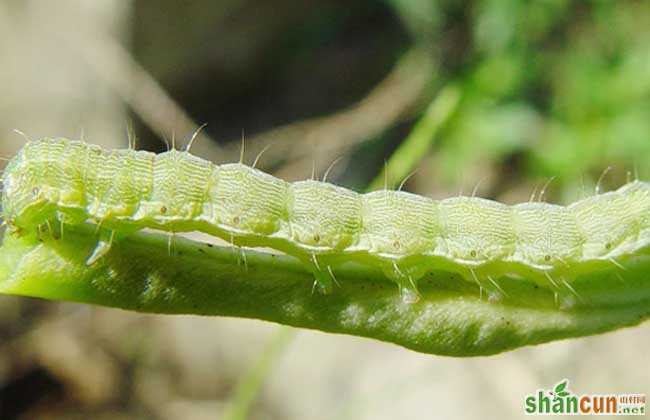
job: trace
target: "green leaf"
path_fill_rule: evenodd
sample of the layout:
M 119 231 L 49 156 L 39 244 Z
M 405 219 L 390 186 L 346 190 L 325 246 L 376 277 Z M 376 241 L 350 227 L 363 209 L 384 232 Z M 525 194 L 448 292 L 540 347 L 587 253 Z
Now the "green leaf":
M 564 391 L 568 383 L 568 381 L 566 380 L 562 382 L 557 384 L 554 389 L 554 392 L 559 395 Z
M 573 288 L 589 303 L 560 310 L 552 292 L 525 278 L 495 278 L 510 296 L 494 303 L 481 296 L 478 286 L 449 271 L 435 270 L 419 281 L 421 300 L 414 304 L 404 304 L 394 283 L 373 267 L 349 264 L 334 270 L 340 286 L 327 296 L 312 291 L 313 277 L 296 258 L 246 251 L 246 265 L 230 247 L 215 247 L 181 238 L 176 239 L 173 255 L 169 255 L 168 235 L 137 233 L 115 243 L 109 253 L 92 266 L 86 265 L 86 259 L 96 245 L 95 226 L 67 226 L 62 238 L 43 232 L 40 238 L 35 233 L 7 234 L 0 249 L 0 293 L 88 303 L 150 313 L 215 315 L 262 319 L 292 326 L 373 338 L 398 344 L 420 352 L 457 356 L 471 356 L 493 354 L 523 346 L 571 337 L 585 336 L 637 324 L 650 316 L 650 256 L 644 255 L 624 263 L 627 270 L 618 272 L 616 267 L 580 277 L 573 282 Z

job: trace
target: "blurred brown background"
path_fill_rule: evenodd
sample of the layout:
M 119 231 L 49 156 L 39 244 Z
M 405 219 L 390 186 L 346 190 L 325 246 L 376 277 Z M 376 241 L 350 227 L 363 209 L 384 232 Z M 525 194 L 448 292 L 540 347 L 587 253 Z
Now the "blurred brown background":
M 200 123 L 208 123 L 192 152 L 215 162 L 237 161 L 244 131 L 247 163 L 270 143 L 258 166 L 290 181 L 310 177 L 313 165 L 320 176 L 337 157 L 342 157 L 329 178 L 352 189 L 364 190 L 430 107 L 440 106 L 440 124 L 428 129 L 432 144 L 418 159 L 418 172 L 407 182 L 407 190 L 439 198 L 478 187 L 478 195 L 511 203 L 526 199 L 553 176 L 546 198 L 558 202 L 571 201 L 591 190 L 607 165 L 614 168 L 602 181 L 605 188 L 617 188 L 630 175 L 648 179 L 650 151 L 650 5 L 644 1 L 577 1 L 451 0 L 272 1 L 232 0 L 195 2 L 103 0 L 30 1 L 4 0 L 0 4 L 0 155 L 11 156 L 25 141 L 11 129 L 19 129 L 29 137 L 68 136 L 114 148 L 127 147 L 127 127 L 132 126 L 141 149 L 165 151 L 164 138 L 184 144 Z M 88 418 L 219 419 L 227 411 L 237 386 L 264 353 L 280 327 L 258 321 L 182 316 L 151 316 L 86 306 L 1 296 L 0 301 L 0 418 Z M 604 335 L 527 348 L 488 358 L 459 359 L 422 355 L 386 343 L 299 330 L 271 361 L 261 391 L 251 407 L 251 419 L 326 419 L 521 418 L 524 395 L 568 377 L 575 392 L 650 392 L 649 327 L 645 325 Z

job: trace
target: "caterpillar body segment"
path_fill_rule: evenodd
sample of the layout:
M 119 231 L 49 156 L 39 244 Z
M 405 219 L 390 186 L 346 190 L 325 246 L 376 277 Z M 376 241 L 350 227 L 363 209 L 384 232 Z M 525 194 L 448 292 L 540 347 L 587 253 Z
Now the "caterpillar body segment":
M 108 253 L 115 239 L 144 228 L 175 232 L 200 231 L 217 236 L 237 246 L 270 247 L 299 258 L 314 275 L 318 288 L 329 293 L 337 282 L 334 273 L 336 266 L 349 261 L 378 267 L 397 284 L 404 302 L 418 301 L 418 280 L 431 270 L 442 269 L 459 273 L 493 301 L 507 298 L 507 290 L 499 282 L 500 276 L 513 274 L 533 278 L 537 284 L 565 299 L 580 300 L 571 283 L 577 275 L 611 266 L 647 247 L 650 242 L 650 184 L 634 181 L 615 191 L 589 197 L 567 206 L 539 203 L 526 203 L 510 206 L 476 197 L 457 197 L 438 201 L 401 191 L 380 191 L 362 194 L 324 182 L 304 181 L 289 183 L 240 163 L 216 165 L 183 151 L 172 150 L 161 154 L 130 150 L 107 151 L 84 142 L 61 139 L 44 139 L 27 143 L 6 168 L 3 177 L 3 209 L 8 223 L 17 229 L 28 229 L 52 222 L 67 224 L 96 223 L 100 236 L 98 247 L 87 262 L 94 263 Z

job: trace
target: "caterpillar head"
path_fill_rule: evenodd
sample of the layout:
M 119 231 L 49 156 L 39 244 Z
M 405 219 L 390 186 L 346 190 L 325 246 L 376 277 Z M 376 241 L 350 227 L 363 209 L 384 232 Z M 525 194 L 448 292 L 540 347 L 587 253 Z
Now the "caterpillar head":
M 4 216 L 9 223 L 21 227 L 39 225 L 54 216 L 56 210 L 57 190 L 48 188 L 47 181 L 43 179 L 45 162 L 24 158 L 26 154 L 39 145 L 39 142 L 32 142 L 27 144 L 15 158 L 11 160 L 5 169 L 2 182 L 3 182 L 2 204 Z

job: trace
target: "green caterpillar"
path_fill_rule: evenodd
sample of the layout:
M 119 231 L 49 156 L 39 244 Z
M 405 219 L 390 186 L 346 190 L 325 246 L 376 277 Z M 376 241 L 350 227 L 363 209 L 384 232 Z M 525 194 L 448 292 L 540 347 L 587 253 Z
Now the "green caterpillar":
M 376 266 L 397 283 L 404 302 L 411 303 L 418 301 L 418 280 L 434 269 L 453 272 L 478 285 L 490 300 L 507 299 L 508 293 L 497 280 L 503 276 L 531 278 L 538 286 L 551 289 L 560 308 L 584 303 L 571 282 L 582 274 L 620 266 L 620 262 L 642 253 L 650 242 L 650 183 L 634 181 L 615 191 L 589 197 L 565 207 L 535 201 L 511 206 L 480 198 L 458 197 L 438 201 L 401 191 L 379 191 L 361 194 L 328 183 L 311 180 L 289 183 L 242 164 L 215 165 L 184 151 L 171 150 L 160 154 L 131 150 L 107 150 L 82 142 L 56 138 L 28 142 L 4 170 L 2 203 L 6 222 L 17 232 L 57 222 L 65 226 L 93 222 L 99 232 L 99 242 L 87 263 L 93 264 L 109 252 L 114 241 L 145 228 L 174 232 L 201 231 L 222 238 L 236 246 L 269 247 L 298 258 L 314 275 L 316 285 L 325 293 L 331 292 L 336 281 L 333 269 L 348 262 Z

